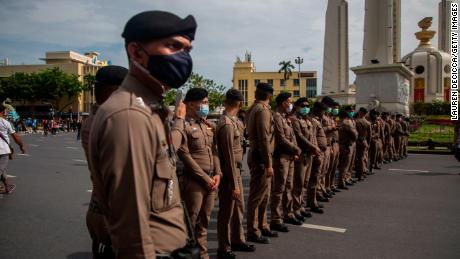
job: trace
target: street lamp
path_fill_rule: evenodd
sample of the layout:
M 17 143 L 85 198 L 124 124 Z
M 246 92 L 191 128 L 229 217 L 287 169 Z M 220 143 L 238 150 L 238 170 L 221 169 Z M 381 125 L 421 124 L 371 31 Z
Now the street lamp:
M 299 89 L 301 86 L 301 75 L 300 66 L 303 62 L 303 57 L 302 59 L 299 55 L 295 60 L 295 62 L 298 66 L 299 67 L 298 71 L 299 85 Z

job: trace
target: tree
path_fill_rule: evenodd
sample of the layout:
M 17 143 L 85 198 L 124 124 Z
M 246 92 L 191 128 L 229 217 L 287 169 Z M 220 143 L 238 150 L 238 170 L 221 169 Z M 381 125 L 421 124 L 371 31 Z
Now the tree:
M 292 74 L 292 69 L 295 69 L 294 65 L 291 64 L 291 61 L 282 61 L 278 64 L 280 65 L 279 73 L 284 73 L 284 80 L 288 80 L 289 78 Z
M 189 90 L 191 88 L 203 88 L 207 90 L 209 94 L 208 96 L 210 109 L 212 110 L 221 105 L 223 105 L 225 98 L 225 94 L 224 92 L 226 88 L 224 85 L 218 84 L 213 81 L 214 80 L 204 78 L 204 77 L 196 73 L 192 73 L 192 74 L 184 86 L 184 92 Z

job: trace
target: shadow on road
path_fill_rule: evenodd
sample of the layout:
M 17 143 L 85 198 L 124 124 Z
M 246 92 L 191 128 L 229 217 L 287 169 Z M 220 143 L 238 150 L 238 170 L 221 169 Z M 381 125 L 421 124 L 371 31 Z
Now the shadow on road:
M 67 256 L 68 259 L 91 259 L 92 255 L 92 253 L 90 252 L 75 252 L 73 253 L 72 253 L 68 255 Z

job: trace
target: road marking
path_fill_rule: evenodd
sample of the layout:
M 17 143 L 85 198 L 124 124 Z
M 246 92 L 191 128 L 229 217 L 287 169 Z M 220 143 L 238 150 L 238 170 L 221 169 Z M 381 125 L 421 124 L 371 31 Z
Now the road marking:
M 305 228 L 321 230 L 328 231 L 336 232 L 341 233 L 345 233 L 346 229 L 342 228 L 329 227 L 325 226 L 309 224 L 303 224 L 301 227 Z
M 79 148 L 77 147 L 72 147 L 68 146 L 70 147 L 65 147 L 69 149 L 74 149 L 75 150 Z
M 26 153 L 26 154 L 19 153 L 16 155 L 21 156 L 29 156 L 31 155 Z
M 92 190 L 87 190 L 88 193 L 92 193 Z
M 34 147 L 39 147 L 39 145 L 35 144 L 29 144 L 29 146 Z
M 428 173 L 431 171 L 421 170 L 416 170 L 400 169 L 387 169 L 390 171 L 399 171 L 414 172 L 419 172 Z
M 72 161 L 86 163 L 88 162 L 86 160 L 76 159 L 72 159 Z
M 17 176 L 7 174 L 7 178 L 16 178 Z

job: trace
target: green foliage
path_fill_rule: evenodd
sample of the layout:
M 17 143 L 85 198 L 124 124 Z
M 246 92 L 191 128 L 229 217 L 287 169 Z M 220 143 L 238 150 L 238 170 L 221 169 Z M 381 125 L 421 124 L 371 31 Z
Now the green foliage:
M 289 78 L 292 74 L 292 69 L 295 69 L 294 65 L 291 64 L 291 61 L 282 61 L 278 64 L 280 65 L 279 73 L 284 73 L 284 80 L 288 80 Z
M 169 106 L 175 105 L 175 101 L 178 91 L 178 90 L 173 89 L 169 91 L 164 95 L 164 103 Z
M 412 107 L 415 114 L 420 115 L 449 115 L 450 113 L 450 104 L 447 102 L 438 101 L 434 101 L 431 103 L 416 103 L 412 104 Z
M 225 92 L 226 86 L 215 83 L 213 80 L 204 78 L 204 77 L 196 73 L 192 73 L 192 74 L 184 86 L 184 93 L 191 88 L 203 88 L 207 90 L 209 94 L 209 97 L 208 95 L 210 109 L 212 110 L 219 106 L 224 104 L 225 98 Z M 175 94 L 174 97 L 175 99 Z M 174 99 L 173 102 L 174 104 Z
M 437 143 L 443 143 L 447 144 L 449 143 L 453 143 L 454 135 L 454 127 L 452 126 L 439 125 L 429 124 L 422 124 L 416 131 L 411 133 L 409 140 L 411 142 L 425 142 L 430 139 Z
M 64 97 L 73 98 L 83 91 L 87 89 L 78 79 L 77 75 L 68 74 L 57 68 L 53 68 L 36 73 L 14 73 L 8 78 L 1 80 L 0 91 L 0 96 L 2 100 L 8 98 L 27 101 L 34 101 L 45 100 L 54 103 L 56 108 L 60 99 Z

